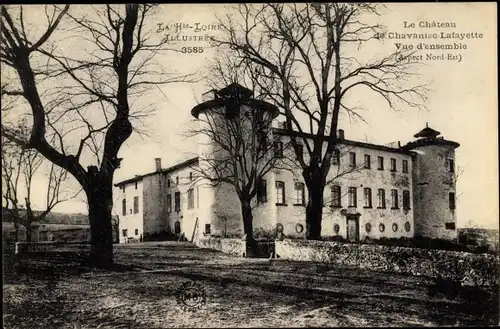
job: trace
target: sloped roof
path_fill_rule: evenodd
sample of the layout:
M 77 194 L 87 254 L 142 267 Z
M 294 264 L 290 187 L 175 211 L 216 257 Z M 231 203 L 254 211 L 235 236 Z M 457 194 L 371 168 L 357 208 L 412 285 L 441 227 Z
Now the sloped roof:
M 157 174 L 159 173 L 166 174 L 175 170 L 190 166 L 197 163 L 199 158 L 198 157 L 194 157 L 183 162 L 177 164 L 173 166 L 167 168 L 160 171 L 155 171 L 141 175 L 136 175 L 135 177 L 121 181 L 113 185 L 116 187 L 133 182 L 142 180 L 142 178 Z

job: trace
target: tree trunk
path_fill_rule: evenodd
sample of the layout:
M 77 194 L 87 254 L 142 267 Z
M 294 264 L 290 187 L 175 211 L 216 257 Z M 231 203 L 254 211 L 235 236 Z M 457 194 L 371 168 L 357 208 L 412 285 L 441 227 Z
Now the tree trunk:
M 325 185 L 325 182 L 322 176 L 321 168 L 312 166 L 303 171 L 303 176 L 308 187 L 309 199 L 306 208 L 306 239 L 311 240 L 319 240 L 321 237 L 321 227 L 323 208 L 323 193 Z
M 26 227 L 25 225 L 26 231 L 26 242 L 32 242 L 32 237 L 31 224 L 30 222 L 26 222 Z
M 113 263 L 112 216 L 112 184 L 108 182 L 94 182 L 94 186 L 87 192 L 89 217 L 91 236 L 91 247 L 89 260 L 91 265 L 103 268 L 110 267 Z
M 244 232 L 246 235 L 246 256 L 251 257 L 255 256 L 256 251 L 256 247 L 255 242 L 253 235 L 253 216 L 250 201 L 242 201 L 241 205 L 242 207 L 242 215 L 244 227 Z

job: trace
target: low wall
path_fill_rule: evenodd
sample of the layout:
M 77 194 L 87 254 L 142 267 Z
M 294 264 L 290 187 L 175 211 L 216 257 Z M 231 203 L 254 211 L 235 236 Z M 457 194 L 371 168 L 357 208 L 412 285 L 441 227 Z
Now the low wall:
M 201 237 L 194 240 L 195 245 L 200 248 L 206 248 L 216 250 L 225 253 L 239 256 L 243 256 L 246 251 L 246 241 L 239 239 L 233 239 L 213 237 Z
M 341 243 L 335 242 L 299 240 L 286 239 L 282 241 L 276 241 L 276 255 L 283 260 L 309 261 L 324 262 L 342 265 L 348 267 L 354 267 L 371 270 L 407 274 L 460 281 L 464 285 L 493 286 L 499 284 L 499 257 L 488 254 L 477 254 L 440 250 L 429 250 L 414 248 L 391 246 Z
M 34 253 L 57 252 L 86 252 L 90 251 L 90 244 L 83 242 L 17 242 L 15 245 L 15 254 Z

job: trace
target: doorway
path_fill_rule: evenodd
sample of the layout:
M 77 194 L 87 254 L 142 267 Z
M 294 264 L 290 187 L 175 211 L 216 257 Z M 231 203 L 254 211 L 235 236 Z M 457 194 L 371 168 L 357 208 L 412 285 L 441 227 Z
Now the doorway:
M 347 225 L 347 239 L 352 242 L 356 242 L 359 241 L 359 215 L 346 215 Z

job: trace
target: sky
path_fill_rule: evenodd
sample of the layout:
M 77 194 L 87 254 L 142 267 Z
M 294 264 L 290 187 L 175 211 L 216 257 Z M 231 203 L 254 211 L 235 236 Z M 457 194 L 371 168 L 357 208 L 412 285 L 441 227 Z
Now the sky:
M 380 144 L 399 141 L 403 144 L 414 139 L 413 135 L 422 129 L 426 124 L 442 133 L 443 138 L 459 142 L 460 146 L 456 151 L 456 166 L 464 171 L 457 182 L 457 208 L 458 226 L 476 226 L 490 228 L 498 228 L 499 215 L 498 208 L 497 64 L 497 40 L 496 3 L 399 3 L 387 5 L 379 19 L 392 34 L 457 32 L 459 37 L 467 37 L 466 33 L 481 33 L 483 38 L 422 40 L 408 39 L 404 40 L 386 39 L 379 49 L 368 49 L 356 54 L 363 58 L 369 58 L 377 53 L 395 50 L 396 42 L 416 47 L 421 42 L 430 44 L 455 42 L 460 49 L 434 51 L 420 50 L 424 57 L 429 53 L 444 55 L 445 59 L 425 60 L 418 79 L 430 84 L 432 91 L 428 93 L 427 110 L 406 109 L 396 112 L 389 109 L 383 100 L 368 93 L 359 93 L 349 96 L 362 102 L 368 109 L 363 115 L 368 123 L 352 122 L 342 117 L 338 127 L 344 129 L 346 138 Z M 161 157 L 163 167 L 167 167 L 192 156 L 196 150 L 196 141 L 187 139 L 182 135 L 192 118 L 190 112 L 205 91 L 204 80 L 197 83 L 170 85 L 149 96 L 148 100 L 158 107 L 157 113 L 145 120 L 150 138 L 133 134 L 122 147 L 119 154 L 124 159 L 115 174 L 115 182 L 154 170 L 154 158 Z M 217 36 L 218 31 L 213 25 L 217 24 L 216 15 L 224 14 L 224 5 L 210 4 L 163 4 L 154 20 L 150 22 L 153 26 L 174 24 L 190 24 L 194 29 L 183 28 L 178 34 L 196 36 Z M 176 47 L 189 46 L 203 47 L 203 53 L 186 53 L 174 52 L 164 59 L 166 65 L 191 72 L 199 69 L 199 76 L 217 53 L 205 40 L 183 44 L 177 44 Z M 55 211 L 68 212 L 86 212 L 86 206 L 80 198 L 57 206 Z M 43 192 L 34 199 L 34 204 L 43 204 Z M 432 27 L 436 23 L 448 23 L 448 27 Z M 37 184 L 44 185 L 44 177 L 39 177 Z M 460 56 L 461 61 L 447 59 Z

